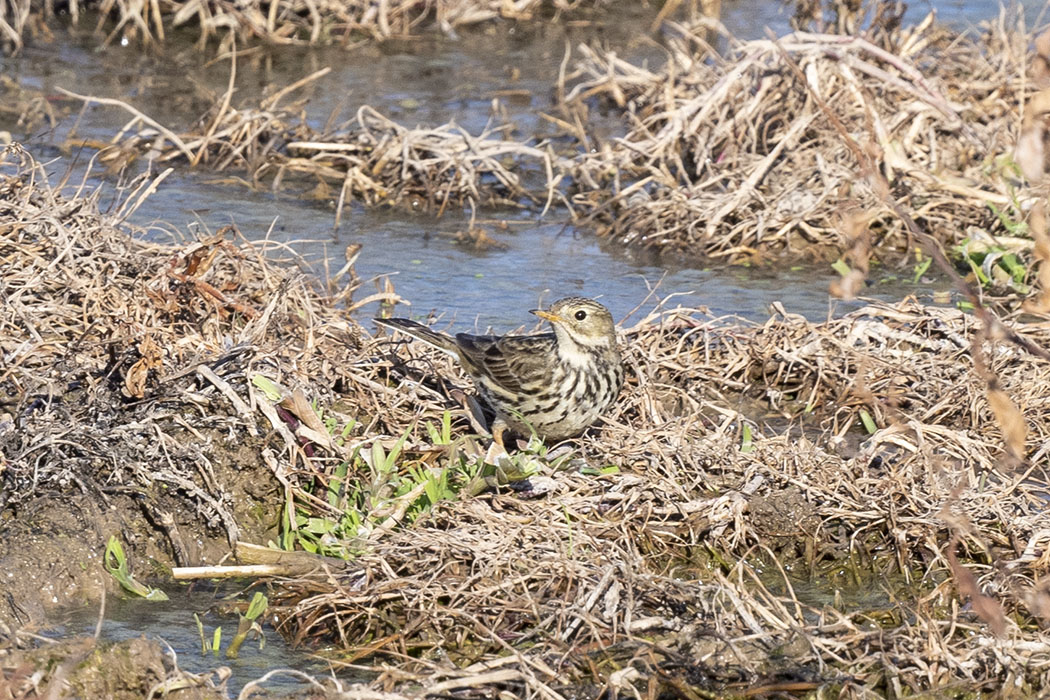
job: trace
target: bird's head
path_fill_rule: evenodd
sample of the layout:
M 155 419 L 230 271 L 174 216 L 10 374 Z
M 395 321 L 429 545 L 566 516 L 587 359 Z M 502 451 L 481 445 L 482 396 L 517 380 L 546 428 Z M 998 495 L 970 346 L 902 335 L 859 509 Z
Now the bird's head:
M 556 301 L 547 309 L 535 309 L 530 312 L 551 323 L 560 342 L 567 340 L 578 346 L 589 348 L 614 347 L 616 343 L 615 328 L 612 316 L 605 306 L 595 300 L 579 297 L 571 297 Z

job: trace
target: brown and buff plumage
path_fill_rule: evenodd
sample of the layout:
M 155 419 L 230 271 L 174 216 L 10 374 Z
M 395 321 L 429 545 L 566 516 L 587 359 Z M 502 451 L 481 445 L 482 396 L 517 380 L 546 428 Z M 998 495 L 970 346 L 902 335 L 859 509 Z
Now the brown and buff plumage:
M 527 436 L 533 431 L 545 440 L 554 441 L 578 435 L 597 420 L 615 401 L 623 385 L 623 370 L 612 317 L 603 305 L 591 299 L 572 297 L 559 300 L 546 309 L 531 312 L 552 323 L 553 333 L 519 336 L 483 336 L 461 333 L 452 336 L 435 331 L 408 319 L 375 319 L 376 323 L 402 332 L 456 356 L 475 383 L 481 396 L 495 411 L 497 419 L 492 432 L 497 433 L 500 422 L 517 434 Z

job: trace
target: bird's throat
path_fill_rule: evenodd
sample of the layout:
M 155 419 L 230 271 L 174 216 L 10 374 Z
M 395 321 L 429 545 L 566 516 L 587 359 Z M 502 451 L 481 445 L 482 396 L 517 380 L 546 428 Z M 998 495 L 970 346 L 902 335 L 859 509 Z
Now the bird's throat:
M 561 360 L 565 365 L 580 369 L 592 367 L 598 359 L 604 355 L 609 349 L 603 345 L 591 346 L 585 346 L 568 339 L 558 343 L 557 351 Z

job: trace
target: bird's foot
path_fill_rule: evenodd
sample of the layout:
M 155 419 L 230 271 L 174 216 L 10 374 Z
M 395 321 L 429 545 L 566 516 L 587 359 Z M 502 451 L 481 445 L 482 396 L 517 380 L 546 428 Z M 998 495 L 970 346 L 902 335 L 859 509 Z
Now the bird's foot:
M 499 419 L 495 419 L 491 431 L 493 439 L 486 453 L 485 460 L 486 464 L 499 465 L 502 459 L 509 458 L 509 454 L 504 444 L 504 435 L 508 427 Z

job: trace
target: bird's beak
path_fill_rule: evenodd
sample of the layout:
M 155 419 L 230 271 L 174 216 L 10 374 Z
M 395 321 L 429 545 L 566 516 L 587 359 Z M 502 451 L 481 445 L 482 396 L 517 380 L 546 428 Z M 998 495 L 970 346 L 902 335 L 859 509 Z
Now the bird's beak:
M 534 309 L 529 312 L 543 319 L 553 323 L 563 323 L 564 319 L 557 315 L 541 309 Z

